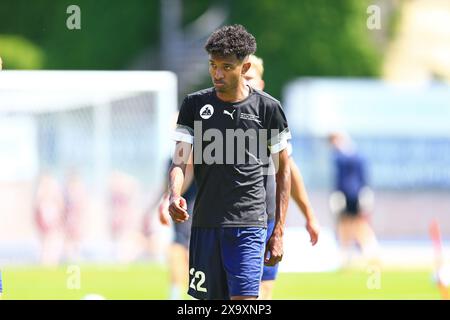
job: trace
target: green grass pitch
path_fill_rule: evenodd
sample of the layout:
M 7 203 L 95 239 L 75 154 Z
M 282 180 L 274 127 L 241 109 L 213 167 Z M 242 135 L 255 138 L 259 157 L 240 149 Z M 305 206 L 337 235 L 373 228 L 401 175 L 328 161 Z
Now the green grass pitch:
M 127 266 L 103 265 L 81 265 L 79 271 L 79 278 L 73 283 L 75 272 L 67 266 L 53 268 L 33 267 L 7 267 L 2 270 L 3 278 L 3 299 L 7 300 L 24 299 L 81 299 L 89 293 L 99 294 L 108 299 L 154 299 L 163 300 L 167 298 L 169 293 L 168 279 L 169 275 L 166 266 L 155 264 L 134 264 Z M 367 285 L 372 274 L 366 270 L 347 270 L 338 272 L 316 273 L 280 273 L 274 289 L 274 299 L 389 299 L 441 299 L 438 290 L 431 277 L 431 270 L 382 270 L 376 283 L 380 286 Z M 80 283 L 80 288 L 73 288 L 74 283 Z

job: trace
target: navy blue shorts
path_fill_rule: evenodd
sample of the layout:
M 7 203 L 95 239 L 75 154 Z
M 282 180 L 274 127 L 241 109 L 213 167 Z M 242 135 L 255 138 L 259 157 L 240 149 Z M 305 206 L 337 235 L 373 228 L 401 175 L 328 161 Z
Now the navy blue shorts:
M 193 227 L 192 229 L 189 253 L 189 287 L 188 294 L 197 299 L 220 300 L 228 300 L 232 296 L 258 296 L 260 283 L 262 275 L 265 244 L 267 229 L 260 227 L 242 227 L 208 228 Z
M 263 281 L 275 280 L 278 272 L 279 263 L 278 263 L 274 266 L 268 266 L 264 265 L 263 271 L 262 280 Z M 267 243 L 273 232 L 273 231 L 275 224 L 275 219 L 271 219 L 267 221 L 268 226 L 267 231 L 267 235 L 265 243 L 267 244 Z
M 346 197 L 346 206 L 343 213 L 345 215 L 357 216 L 360 212 L 360 206 L 359 199 L 356 198 L 356 199 L 348 197 Z

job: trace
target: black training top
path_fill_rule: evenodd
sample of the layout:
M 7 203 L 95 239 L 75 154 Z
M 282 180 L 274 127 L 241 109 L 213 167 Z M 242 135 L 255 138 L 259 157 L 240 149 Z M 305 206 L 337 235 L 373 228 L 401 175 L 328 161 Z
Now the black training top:
M 249 87 L 250 91 L 249 96 L 240 102 L 233 103 L 220 100 L 217 96 L 214 88 L 205 89 L 188 95 L 183 101 L 178 118 L 174 140 L 193 143 L 195 180 L 198 188 L 193 217 L 193 226 L 202 227 L 228 227 L 251 226 L 265 227 L 267 225 L 265 179 L 265 174 L 270 158 L 270 153 L 275 154 L 286 148 L 290 134 L 287 121 L 279 101 L 264 92 Z

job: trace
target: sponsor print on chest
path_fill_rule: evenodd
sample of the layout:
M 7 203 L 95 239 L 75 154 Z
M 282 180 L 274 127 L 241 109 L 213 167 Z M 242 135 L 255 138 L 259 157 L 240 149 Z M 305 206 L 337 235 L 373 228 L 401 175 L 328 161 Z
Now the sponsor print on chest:
M 226 108 L 228 109 L 223 109 L 222 115 L 226 118 L 230 118 L 231 120 L 235 120 L 238 113 L 239 115 L 239 119 L 253 121 L 258 122 L 256 123 L 261 124 L 261 120 L 260 120 L 258 115 L 244 112 L 237 113 L 235 108 Z M 201 118 L 205 120 L 206 120 L 210 119 L 213 115 L 215 111 L 213 106 L 210 104 L 206 104 L 200 109 L 199 113 Z

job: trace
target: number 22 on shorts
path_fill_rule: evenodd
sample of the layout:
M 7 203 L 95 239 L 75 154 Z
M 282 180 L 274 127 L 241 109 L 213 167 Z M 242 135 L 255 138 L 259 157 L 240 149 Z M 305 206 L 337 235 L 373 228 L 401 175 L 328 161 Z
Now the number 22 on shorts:
M 193 269 L 192 267 L 189 272 L 192 277 L 192 279 L 190 283 L 190 288 L 200 292 L 207 292 L 207 289 L 201 286 L 204 284 L 205 280 L 206 277 L 204 272 L 200 271 L 195 271 L 194 267 Z M 197 284 L 195 286 L 195 283 L 198 278 Z

